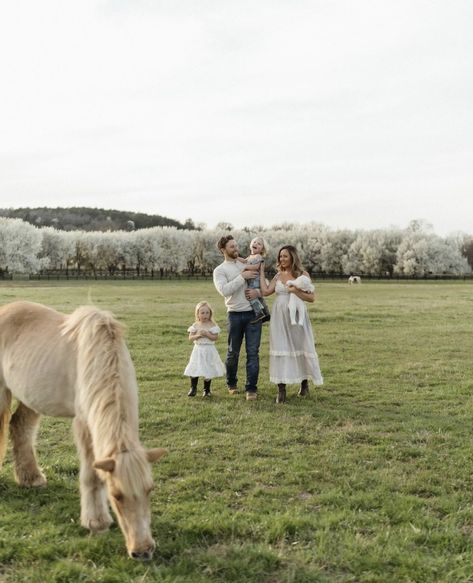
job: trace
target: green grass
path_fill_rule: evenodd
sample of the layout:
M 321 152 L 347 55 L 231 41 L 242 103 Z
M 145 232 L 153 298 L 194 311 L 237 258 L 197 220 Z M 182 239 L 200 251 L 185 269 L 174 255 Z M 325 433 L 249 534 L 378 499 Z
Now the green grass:
M 467 283 L 365 283 L 359 286 L 325 282 L 319 285 L 317 302 L 310 308 L 325 385 L 314 390 L 306 401 L 295 398 L 296 387 L 291 387 L 286 405 L 274 404 L 275 388 L 268 382 L 268 329 L 264 327 L 258 402 L 227 396 L 223 380 L 214 381 L 213 400 L 187 399 L 188 381 L 181 375 L 192 349 L 185 331 L 193 320 L 194 305 L 203 298 L 213 303 L 219 324 L 225 329 L 224 300 L 215 293 L 211 282 L 164 282 L 0 284 L 0 304 L 20 298 L 42 302 L 67 312 L 91 298 L 96 305 L 112 310 L 128 326 L 128 342 L 137 369 L 141 398 L 140 436 L 147 446 L 169 447 L 169 455 L 153 469 L 157 485 L 153 500 L 153 531 L 158 545 L 153 561 L 144 565 L 127 559 L 122 534 L 115 525 L 109 533 L 91 537 L 79 525 L 78 465 L 68 420 L 43 419 L 38 439 L 38 458 L 50 482 L 45 490 L 19 490 L 12 479 L 10 452 L 0 477 L 0 581 L 216 583 L 394 582 L 473 581 L 473 398 L 472 356 L 473 286 Z M 225 354 L 225 333 L 218 341 L 219 353 Z

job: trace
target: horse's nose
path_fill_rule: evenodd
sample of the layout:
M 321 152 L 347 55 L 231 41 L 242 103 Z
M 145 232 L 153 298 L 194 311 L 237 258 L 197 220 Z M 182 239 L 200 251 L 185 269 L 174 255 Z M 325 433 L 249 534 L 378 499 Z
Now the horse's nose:
M 130 553 L 131 558 L 138 560 L 151 560 L 152 558 L 155 547 L 155 544 L 151 544 L 147 549 L 139 550 L 135 550 Z
M 152 557 L 153 552 L 148 550 L 146 551 L 132 551 L 131 556 L 131 558 L 139 560 L 150 560 Z

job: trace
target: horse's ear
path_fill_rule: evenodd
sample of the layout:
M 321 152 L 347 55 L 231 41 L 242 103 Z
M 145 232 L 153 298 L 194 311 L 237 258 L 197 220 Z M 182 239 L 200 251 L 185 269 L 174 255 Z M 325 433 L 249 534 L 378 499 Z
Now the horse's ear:
M 115 468 L 115 460 L 111 458 L 106 458 L 104 459 L 95 461 L 93 464 L 94 469 L 99 469 L 108 472 L 113 472 Z
M 146 455 L 148 462 L 152 463 L 157 461 L 161 458 L 167 454 L 167 450 L 163 448 L 152 448 L 154 449 L 150 449 L 146 450 Z

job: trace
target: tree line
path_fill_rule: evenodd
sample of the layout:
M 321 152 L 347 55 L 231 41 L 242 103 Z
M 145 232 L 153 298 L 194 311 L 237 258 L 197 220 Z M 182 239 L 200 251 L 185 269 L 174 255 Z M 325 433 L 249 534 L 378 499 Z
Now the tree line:
M 62 231 L 49 227 L 37 227 L 19 219 L 0 218 L 0 273 L 20 272 L 29 274 L 48 273 L 105 274 L 112 275 L 132 272 L 138 275 L 151 272 L 167 275 L 175 274 L 210 275 L 222 258 L 215 243 L 222 234 L 228 234 L 228 226 L 213 229 L 187 230 L 170 227 L 155 227 L 132 231 Z M 266 265 L 269 270 L 275 270 L 278 249 L 284 244 L 291 243 L 298 247 L 305 268 L 311 273 L 356 274 L 376 276 L 398 276 L 420 277 L 430 274 L 471 274 L 473 262 L 473 236 L 463 234 L 442 238 L 421 222 L 413 220 L 406 229 L 362 230 L 332 229 L 319 223 L 277 225 L 270 228 L 255 227 L 232 231 L 244 256 L 249 253 L 249 244 L 254 235 L 264 236 L 268 246 Z
M 150 228 L 158 226 L 168 226 L 180 229 L 196 229 L 192 219 L 187 219 L 184 223 L 159 215 L 151 215 L 144 213 L 85 207 L 54 208 L 44 207 L 31 208 L 26 207 L 14 209 L 0 209 L 0 216 L 8 218 L 19 218 L 24 221 L 39 227 L 50 226 L 60 230 L 69 231 L 73 230 L 96 231 L 113 231 L 122 230 L 131 231 L 137 229 Z

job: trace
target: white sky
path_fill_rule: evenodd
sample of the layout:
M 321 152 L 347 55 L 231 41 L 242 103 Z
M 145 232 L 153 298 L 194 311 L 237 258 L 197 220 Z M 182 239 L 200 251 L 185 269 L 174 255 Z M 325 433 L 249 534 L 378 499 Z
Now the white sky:
M 0 0 L 0 207 L 39 206 L 91 206 L 161 214 L 182 221 L 189 217 L 210 227 L 223 220 L 236 226 L 269 225 L 284 221 L 320 222 L 333 227 L 366 228 L 405 226 L 413 218 L 426 219 L 440 235 L 459 230 L 473 233 L 473 6 L 471 0 L 65 0 Z

